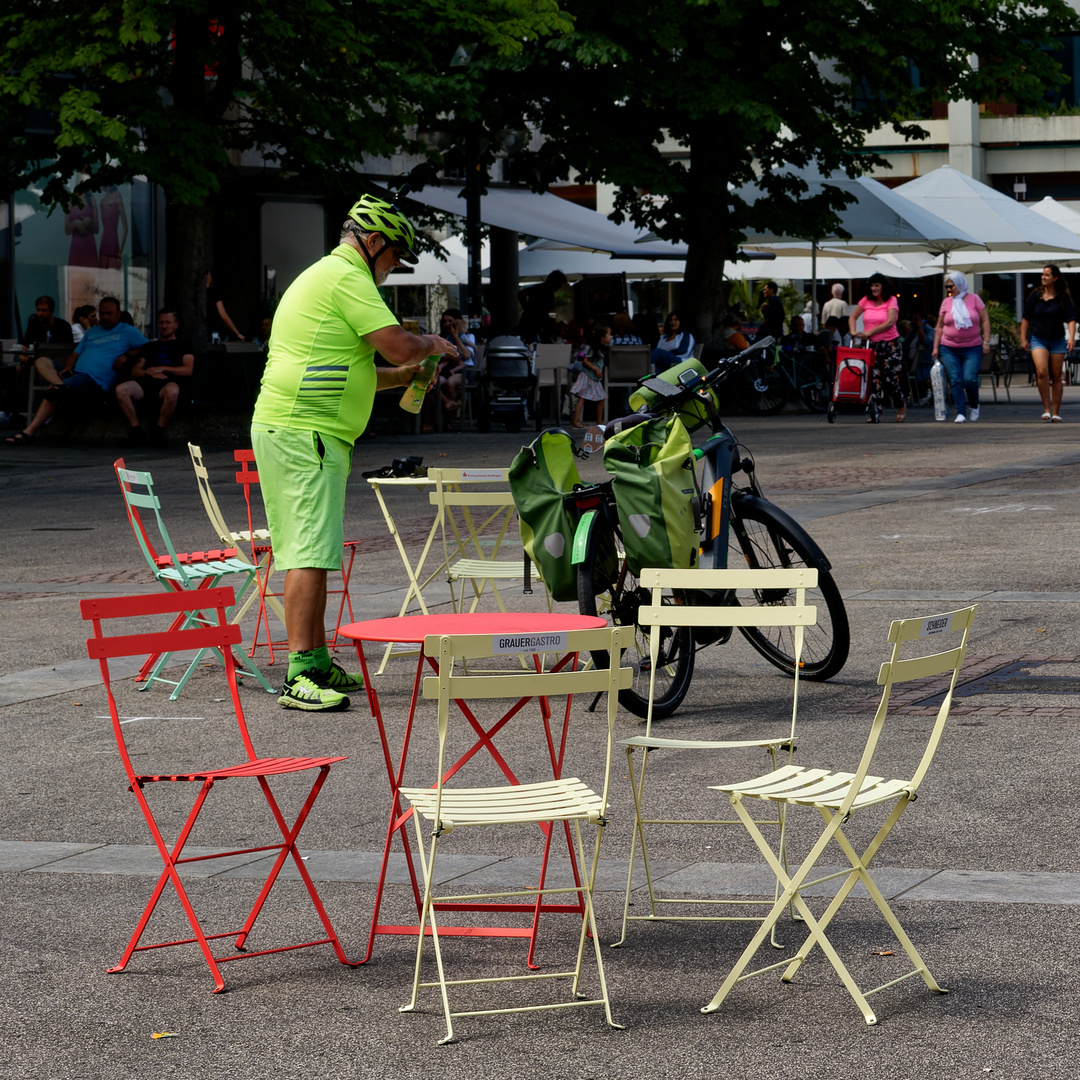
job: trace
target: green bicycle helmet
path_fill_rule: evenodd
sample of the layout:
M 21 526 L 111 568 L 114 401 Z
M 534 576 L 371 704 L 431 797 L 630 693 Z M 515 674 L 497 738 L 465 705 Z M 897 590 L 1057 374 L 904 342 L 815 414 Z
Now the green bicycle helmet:
M 415 228 L 395 204 L 371 195 L 364 195 L 354 205 L 349 212 L 349 218 L 362 228 L 365 232 L 373 232 L 381 234 L 389 245 L 398 249 L 403 262 L 415 264 L 419 261 L 413 249 L 416 235 Z

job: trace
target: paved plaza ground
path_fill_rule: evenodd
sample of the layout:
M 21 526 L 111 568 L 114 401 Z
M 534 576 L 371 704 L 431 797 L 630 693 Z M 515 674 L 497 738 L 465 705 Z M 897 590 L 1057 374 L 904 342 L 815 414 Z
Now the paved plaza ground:
M 1075 964 L 1080 918 L 1080 873 L 1073 838 L 1080 824 L 1076 761 L 1080 758 L 1080 567 L 1080 398 L 1067 389 L 1063 424 L 1041 424 L 1034 392 L 1014 386 L 1011 402 L 985 402 L 979 424 L 934 423 L 931 409 L 913 409 L 904 425 L 799 414 L 730 420 L 755 459 L 765 494 L 802 521 L 829 556 L 852 622 L 852 657 L 835 680 L 801 687 L 799 761 L 854 767 L 872 714 L 889 621 L 980 603 L 964 683 L 942 748 L 923 790 L 880 854 L 878 880 L 948 996 L 931 995 L 917 978 L 872 998 L 880 1023 L 869 1028 L 818 951 L 788 986 L 771 974 L 738 986 L 716 1014 L 700 1014 L 753 931 L 745 924 L 633 924 L 625 947 L 604 952 L 615 1016 L 627 1030 L 608 1030 L 598 1009 L 458 1020 L 458 1043 L 439 1048 L 443 1020 L 432 990 L 416 1014 L 402 1015 L 412 968 L 412 939 L 380 936 L 368 965 L 345 969 L 323 948 L 225 965 L 228 992 L 217 996 L 197 949 L 137 954 L 124 973 L 110 975 L 153 884 L 156 854 L 120 767 L 77 600 L 154 590 L 124 518 L 109 446 L 43 440 L 22 450 L 0 446 L 0 728 L 7 754 L 0 782 L 0 1076 L 16 1078 L 193 1077 L 610 1078 L 1073 1077 L 1076 1073 Z M 349 956 L 364 954 L 388 806 L 386 773 L 365 701 L 339 714 L 298 715 L 253 685 L 241 692 L 257 746 L 266 753 L 341 753 L 300 842 Z M 357 619 L 398 614 L 405 572 L 372 494 L 357 474 L 410 452 L 434 466 L 506 466 L 523 437 L 498 432 L 366 438 L 357 445 L 345 533 L 361 541 L 352 593 Z M 739 638 L 699 654 L 690 695 L 662 733 L 697 738 L 739 738 L 785 726 L 791 685 Z M 772 889 L 741 829 L 658 835 L 652 853 L 667 890 L 700 899 L 721 890 L 762 896 Z M 133 733 L 175 750 L 203 738 L 227 707 L 219 669 L 203 667 L 175 704 L 161 686 L 141 695 L 124 682 L 119 702 Z M 533 837 L 452 836 L 443 874 L 468 886 L 528 885 L 541 849 Z M 185 448 L 128 451 L 129 464 L 152 471 L 180 549 L 214 546 Z M 830 933 L 858 979 L 873 986 L 905 971 L 899 949 L 869 899 L 852 899 Z M 708 784 L 764 771 L 757 755 L 709 761 L 683 753 L 653 759 L 659 805 L 718 808 Z M 618 761 L 597 904 L 603 942 L 617 937 L 632 813 L 625 763 Z M 241 859 L 191 874 L 191 893 L 211 929 L 245 904 L 260 868 Z M 314 922 L 296 876 L 278 884 L 251 948 Z M 195 844 L 261 842 L 244 831 L 245 795 L 220 784 Z M 457 938 L 446 943 L 447 958 L 472 973 L 503 972 L 524 959 L 523 943 Z M 244 513 L 228 444 L 204 439 L 212 483 L 235 529 Z M 390 730 L 399 736 L 411 685 L 411 662 L 396 659 L 377 685 Z M 414 551 L 427 533 L 431 508 L 416 492 L 397 491 L 389 503 L 406 546 Z M 583 713 L 570 747 L 574 775 L 597 775 L 601 718 Z M 554 966 L 577 941 L 573 918 L 555 915 L 541 927 L 538 960 Z M 898 754 L 924 735 L 928 707 L 914 700 L 897 712 Z M 407 922 L 412 897 L 396 862 L 386 899 L 389 915 Z M 519 759 L 535 751 L 535 731 L 509 725 L 498 745 Z M 187 936 L 174 898 L 165 894 L 156 933 Z M 620 711 L 617 736 L 640 733 L 642 722 Z M 796 852 L 813 836 L 811 821 L 792 825 Z M 180 820 L 170 793 L 158 792 L 167 826 Z M 784 921 L 782 941 L 798 945 L 801 931 Z M 445 611 L 446 587 L 435 582 L 431 598 Z M 542 604 L 510 589 L 513 606 Z M 420 772 L 432 759 L 422 748 L 413 759 Z

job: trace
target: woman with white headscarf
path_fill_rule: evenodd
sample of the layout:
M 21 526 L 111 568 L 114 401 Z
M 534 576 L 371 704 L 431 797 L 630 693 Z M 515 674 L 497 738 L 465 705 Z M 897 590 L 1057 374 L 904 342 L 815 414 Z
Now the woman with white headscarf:
M 981 298 L 968 291 L 966 277 L 956 270 L 946 274 L 946 296 L 941 305 L 933 343 L 933 358 L 941 360 L 951 385 L 953 400 L 957 412 L 955 423 L 976 422 L 979 418 L 979 376 L 983 355 L 990 347 L 990 332 L 989 315 Z

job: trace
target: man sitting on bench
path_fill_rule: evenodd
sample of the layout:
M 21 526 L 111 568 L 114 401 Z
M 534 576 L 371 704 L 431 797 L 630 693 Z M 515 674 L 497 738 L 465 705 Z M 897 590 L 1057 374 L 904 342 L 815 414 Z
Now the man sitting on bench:
M 141 347 L 129 379 L 118 384 L 115 391 L 116 399 L 130 426 L 127 440 L 133 444 L 141 444 L 148 438 L 139 424 L 136 403 L 145 398 L 160 399 L 161 405 L 156 423 L 149 431 L 150 442 L 156 445 L 165 445 L 165 431 L 179 401 L 192 399 L 190 388 L 194 362 L 194 349 L 189 341 L 176 337 L 179 324 L 175 311 L 162 307 L 157 316 L 158 338 Z
M 88 330 L 59 373 L 47 358 L 39 358 L 35 365 L 39 375 L 51 384 L 33 418 L 23 431 L 5 440 L 8 445 L 16 446 L 29 444 L 55 412 L 60 403 L 99 398 L 113 388 L 118 372 L 147 340 L 136 328 L 120 321 L 120 303 L 114 297 L 105 297 L 99 303 L 99 324 Z

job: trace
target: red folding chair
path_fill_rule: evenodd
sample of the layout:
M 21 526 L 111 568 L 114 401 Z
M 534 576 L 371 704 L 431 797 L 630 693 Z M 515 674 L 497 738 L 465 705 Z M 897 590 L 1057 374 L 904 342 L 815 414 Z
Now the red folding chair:
M 235 603 L 232 589 L 220 587 L 188 592 L 84 600 L 79 604 L 82 618 L 93 623 L 94 636 L 87 641 L 88 655 L 99 661 L 115 738 L 131 791 L 138 802 L 165 866 L 120 960 L 109 972 L 124 971 L 134 952 L 197 943 L 211 971 L 217 993 L 225 987 L 219 965 L 234 960 L 327 944 L 332 946 L 340 963 L 349 964 L 295 843 L 332 766 L 346 757 L 258 757 L 252 744 L 239 697 L 232 647 L 241 640 L 240 628 L 227 622 L 227 609 Z M 237 765 L 155 773 L 136 772 L 127 743 L 134 730 L 121 721 L 110 679 L 109 660 L 144 653 L 149 649 L 160 653 L 209 647 L 221 652 L 244 757 Z M 254 903 L 239 929 L 206 935 L 202 929 L 180 877 L 179 868 L 188 863 L 258 853 L 277 854 Z M 256 780 L 280 833 L 281 841 L 184 857 L 183 850 L 215 784 L 242 779 Z M 287 859 L 291 858 L 310 896 L 326 936 L 314 940 L 249 951 L 244 946 Z M 158 783 L 186 783 L 196 784 L 198 794 L 172 846 L 163 837 L 147 799 L 147 789 Z M 168 882 L 172 882 L 194 937 L 145 945 L 138 944 Z M 176 615 L 190 617 L 199 613 L 216 613 L 216 620 L 190 628 L 109 637 L 101 629 L 104 620 L 145 616 Z M 314 770 L 318 772 L 293 824 L 287 822 L 270 787 L 268 778 Z M 237 953 L 215 957 L 208 942 L 231 937 Z M 232 742 L 237 730 L 229 723 Z M 200 728 L 200 745 L 207 733 Z
M 257 570 L 260 606 L 253 643 L 248 655 L 254 659 L 256 649 L 262 644 L 270 650 L 268 664 L 274 664 L 274 648 L 287 649 L 287 640 L 274 640 L 270 627 L 266 601 L 268 597 L 282 597 L 283 593 L 269 591 L 270 579 L 274 571 L 272 556 L 267 563 L 265 556 L 268 550 L 272 552 L 272 538 L 255 541 L 255 532 L 265 536 L 265 530 L 254 530 L 252 507 L 252 487 L 260 482 L 253 449 L 236 449 L 233 458 L 242 467 L 234 478 L 243 487 L 248 517 L 248 533 L 251 537 L 252 561 L 258 566 L 263 559 L 266 568 Z M 348 623 L 354 622 L 349 586 L 358 541 L 345 541 L 341 567 L 342 589 L 328 589 L 328 595 L 341 595 L 333 634 L 327 638 L 326 645 L 336 650 L 344 613 L 348 609 Z M 260 643 L 260 634 L 265 629 L 266 643 Z

